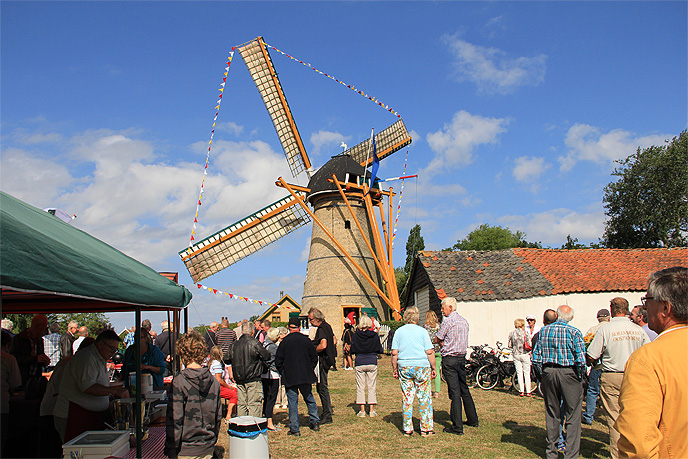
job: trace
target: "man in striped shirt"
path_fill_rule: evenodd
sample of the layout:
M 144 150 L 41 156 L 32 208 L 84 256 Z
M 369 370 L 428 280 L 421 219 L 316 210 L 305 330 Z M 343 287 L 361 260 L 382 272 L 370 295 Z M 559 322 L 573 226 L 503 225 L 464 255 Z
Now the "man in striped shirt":
M 540 331 L 538 340 L 533 350 L 532 361 L 537 373 L 542 375 L 541 380 L 546 412 L 547 443 L 546 458 L 558 458 L 557 444 L 561 414 L 566 418 L 566 445 L 565 458 L 578 458 L 580 447 L 582 400 L 582 379 L 585 372 L 585 346 L 581 331 L 568 324 L 574 317 L 573 309 L 566 305 L 561 305 L 557 310 L 558 317 L 557 321 L 545 327 Z
M 451 401 L 450 415 L 453 426 L 445 427 L 444 431 L 463 436 L 462 404 L 465 409 L 467 418 L 466 424 L 472 427 L 479 427 L 479 422 L 475 406 L 466 381 L 465 365 L 466 351 L 468 344 L 469 323 L 456 310 L 457 303 L 455 298 L 447 297 L 442 300 L 441 309 L 444 318 L 434 340 L 441 345 L 442 367 L 442 373 L 448 387 L 448 395 Z

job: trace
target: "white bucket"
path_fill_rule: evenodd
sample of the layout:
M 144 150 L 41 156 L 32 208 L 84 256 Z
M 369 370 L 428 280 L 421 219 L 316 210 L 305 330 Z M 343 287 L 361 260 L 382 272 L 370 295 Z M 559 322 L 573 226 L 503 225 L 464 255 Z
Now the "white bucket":
M 141 390 L 143 396 L 153 391 L 153 380 L 151 374 L 142 374 L 141 385 Z M 136 374 L 132 373 L 129 375 L 130 379 L 130 388 L 135 391 L 136 383 Z
M 229 451 L 231 459 L 269 459 L 269 448 L 267 432 L 267 419 L 250 416 L 238 416 L 230 419 L 228 430 L 229 438 Z

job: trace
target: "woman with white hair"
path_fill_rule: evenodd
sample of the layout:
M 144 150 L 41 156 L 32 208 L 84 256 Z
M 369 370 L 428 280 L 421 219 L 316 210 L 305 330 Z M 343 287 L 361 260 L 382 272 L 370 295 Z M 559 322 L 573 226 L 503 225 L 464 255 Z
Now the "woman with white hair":
M 367 387 L 369 411 L 369 416 L 372 417 L 378 416 L 375 410 L 377 403 L 376 393 L 377 367 L 377 355 L 383 352 L 378 334 L 372 330 L 373 324 L 372 320 L 367 316 L 362 316 L 359 322 L 358 328 L 351 338 L 351 353 L 356 356 L 355 363 L 355 369 L 357 392 L 356 403 L 361 407 L 357 416 L 362 417 L 366 416 L 365 407 L 366 403 L 365 392 Z
M 430 436 L 435 434 L 434 429 L 433 413 L 431 391 L 431 380 L 437 375 L 436 368 L 435 351 L 428 334 L 424 328 L 417 325 L 419 320 L 419 311 L 417 307 L 413 306 L 405 309 L 403 317 L 405 324 L 395 332 L 392 344 L 392 362 L 393 376 L 400 381 L 403 397 L 402 405 L 403 417 L 403 430 L 405 436 L 411 436 L 414 430 L 412 421 L 414 396 L 418 395 L 419 404 L 421 436 Z
M 512 353 L 521 397 L 525 396 L 532 397 L 531 390 L 531 377 L 530 379 L 531 363 L 530 352 L 532 348 L 531 340 L 529 335 L 525 329 L 525 321 L 521 318 L 517 318 L 514 322 L 515 329 L 508 335 L 508 347 L 512 349 Z

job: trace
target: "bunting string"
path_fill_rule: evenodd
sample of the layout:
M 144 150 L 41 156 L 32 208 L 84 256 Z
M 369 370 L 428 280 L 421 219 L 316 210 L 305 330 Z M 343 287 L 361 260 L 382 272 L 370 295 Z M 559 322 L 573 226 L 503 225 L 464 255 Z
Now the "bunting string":
M 393 227 L 392 242 L 392 248 L 394 247 L 394 243 L 396 236 L 401 206 L 404 187 L 405 179 L 402 179 L 400 189 L 397 209 L 395 222 Z M 404 165 L 403 172 L 402 176 L 405 176 L 406 172 L 408 157 L 408 150 L 407 148 Z
M 295 310 L 298 309 L 292 306 L 282 305 L 275 304 L 264 301 L 257 300 L 227 292 L 218 289 L 212 288 L 202 284 L 197 283 L 197 287 L 200 289 L 206 290 L 207 292 L 212 294 L 225 296 L 231 299 L 252 303 L 259 305 L 270 307 L 275 306 L 282 309 Z
M 227 60 L 223 78 L 219 88 L 219 95 L 214 107 L 215 111 L 208 147 L 202 180 L 200 188 L 194 220 L 189 243 L 189 247 L 191 247 L 195 238 L 199 211 L 202 201 L 204 191 L 204 187 L 209 161 L 212 144 L 214 136 L 217 119 L 218 117 L 227 78 L 233 57 L 235 47 L 232 47 L 232 51 L 230 52 Z
M 362 96 L 375 103 L 389 112 L 395 115 L 401 120 L 401 115 L 393 109 L 376 98 L 355 87 L 344 82 L 331 75 L 320 70 L 314 67 L 310 64 L 296 58 L 266 43 L 267 46 L 290 59 L 303 65 L 313 70 L 321 75 L 323 75 L 352 90 Z

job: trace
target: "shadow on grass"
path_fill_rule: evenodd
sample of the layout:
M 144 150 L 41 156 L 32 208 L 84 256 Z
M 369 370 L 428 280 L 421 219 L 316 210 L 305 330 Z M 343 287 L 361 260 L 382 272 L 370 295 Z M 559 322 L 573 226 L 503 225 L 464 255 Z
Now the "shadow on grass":
M 501 438 L 502 442 L 517 444 L 529 450 L 539 457 L 545 457 L 547 442 L 547 436 L 546 429 L 537 426 L 529 425 L 521 425 L 517 422 L 512 420 L 507 420 L 502 424 L 505 428 L 510 430 L 510 433 L 503 434 Z M 610 457 L 608 446 L 609 436 L 597 430 L 583 427 L 581 432 L 580 455 L 587 458 L 603 458 Z

